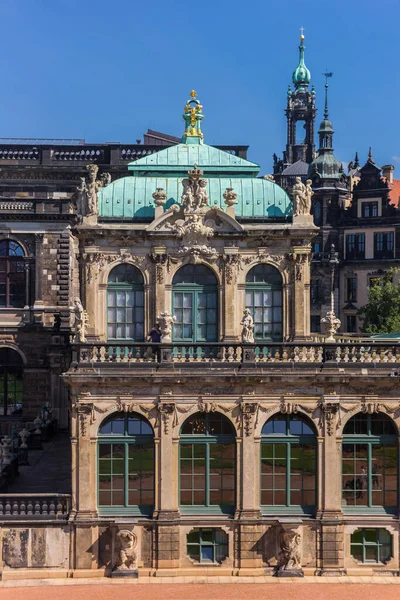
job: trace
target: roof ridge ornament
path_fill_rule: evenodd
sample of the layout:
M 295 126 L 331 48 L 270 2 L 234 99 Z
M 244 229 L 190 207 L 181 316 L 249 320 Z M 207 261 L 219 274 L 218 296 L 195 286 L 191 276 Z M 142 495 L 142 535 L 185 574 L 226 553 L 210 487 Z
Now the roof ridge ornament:
M 202 111 L 203 107 L 197 98 L 197 94 L 193 89 L 190 93 L 190 97 L 184 108 L 183 120 L 185 121 L 185 129 L 181 142 L 189 144 L 199 144 L 203 143 L 204 136 L 201 130 L 201 122 L 204 116 Z

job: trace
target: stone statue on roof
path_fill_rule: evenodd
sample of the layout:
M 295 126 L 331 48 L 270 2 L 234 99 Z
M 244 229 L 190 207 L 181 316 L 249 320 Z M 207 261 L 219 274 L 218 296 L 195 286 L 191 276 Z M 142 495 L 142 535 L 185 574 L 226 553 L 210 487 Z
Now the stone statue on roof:
M 207 184 L 206 180 L 202 178 L 203 172 L 194 164 L 194 169 L 188 171 L 189 178 L 182 181 L 184 190 L 182 196 L 181 201 L 184 207 L 185 213 L 190 213 L 199 212 L 199 210 L 207 206 L 209 201 L 206 188 Z
M 310 215 L 311 207 L 311 200 L 314 193 L 311 186 L 312 182 L 309 178 L 304 185 L 300 177 L 296 177 L 296 181 L 292 191 L 293 197 L 293 215 L 294 217 L 302 215 Z

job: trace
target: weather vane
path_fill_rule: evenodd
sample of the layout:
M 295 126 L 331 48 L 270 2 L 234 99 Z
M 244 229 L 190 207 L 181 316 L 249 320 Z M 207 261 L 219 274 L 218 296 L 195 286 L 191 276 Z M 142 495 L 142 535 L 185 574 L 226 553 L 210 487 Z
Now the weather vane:
M 328 77 L 329 78 L 333 76 L 333 72 L 326 72 L 324 73 L 323 74 L 323 75 L 326 79 L 326 85 L 328 81 Z

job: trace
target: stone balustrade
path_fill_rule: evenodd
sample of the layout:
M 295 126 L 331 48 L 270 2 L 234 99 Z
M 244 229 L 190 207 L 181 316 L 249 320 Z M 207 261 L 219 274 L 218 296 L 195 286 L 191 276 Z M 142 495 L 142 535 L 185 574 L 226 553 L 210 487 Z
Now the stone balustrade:
M 71 509 L 71 496 L 67 494 L 47 494 L 39 493 L 37 494 L 0 494 L 0 520 L 10 519 L 11 520 L 32 520 L 30 519 L 50 520 L 54 519 L 59 520 L 67 520 Z
M 232 363 L 265 364 L 291 364 L 291 365 L 312 363 L 321 365 L 328 362 L 330 366 L 361 365 L 372 365 L 393 366 L 400 361 L 400 344 L 384 344 L 366 340 L 365 342 L 319 343 L 256 343 L 252 344 L 232 343 L 163 343 L 159 344 L 139 343 L 123 345 L 119 343 L 89 343 L 73 345 L 73 364 L 87 363 L 92 364 L 124 364 L 135 363 L 139 364 L 170 363 L 215 363 L 228 365 Z

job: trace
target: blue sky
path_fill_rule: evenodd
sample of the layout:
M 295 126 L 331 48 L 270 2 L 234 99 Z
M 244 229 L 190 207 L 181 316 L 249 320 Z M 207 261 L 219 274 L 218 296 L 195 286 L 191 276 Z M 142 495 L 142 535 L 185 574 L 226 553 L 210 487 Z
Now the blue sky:
M 148 127 L 176 135 L 183 133 L 182 110 L 191 89 L 196 89 L 204 108 L 203 130 L 207 144 L 250 144 L 249 158 L 261 164 L 263 173 L 271 172 L 272 152 L 282 153 L 286 142 L 285 116 L 286 91 L 298 59 L 299 26 L 305 27 L 306 61 L 317 91 L 318 125 L 323 113 L 323 72 L 327 69 L 334 73 L 330 88 L 330 116 L 335 129 L 335 154 L 342 161 L 349 161 L 358 149 L 361 160 L 366 160 L 370 144 L 377 164 L 393 163 L 400 178 L 400 52 L 399 39 L 400 3 L 396 0 L 338 0 L 334 3 L 312 0 L 278 2 L 267 0 L 240 1 L 234 0 L 173 1 L 103 0 L 2 0 L 0 7 L 2 30 L 0 120 L 0 137 L 74 137 L 93 142 L 115 141 L 134 142 Z

